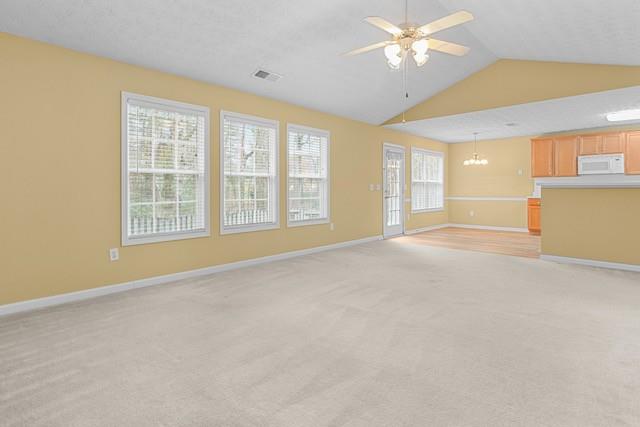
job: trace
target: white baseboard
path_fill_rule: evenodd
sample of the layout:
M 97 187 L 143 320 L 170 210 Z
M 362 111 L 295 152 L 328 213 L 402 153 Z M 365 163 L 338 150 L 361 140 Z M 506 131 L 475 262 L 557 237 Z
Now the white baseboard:
M 410 235 L 419 233 L 424 232 L 435 230 L 448 227 L 450 225 L 448 224 L 439 224 L 437 225 L 429 226 L 416 229 L 407 230 L 406 229 L 404 234 L 406 235 Z
M 149 286 L 157 285 L 184 279 L 202 276 L 235 269 L 277 261 L 324 251 L 346 247 L 381 240 L 383 236 L 374 236 L 365 238 L 305 249 L 224 264 L 165 275 L 136 280 L 119 284 L 109 285 L 74 292 L 18 302 L 0 306 L 0 316 L 27 311 L 72 302 Z
M 493 226 L 489 226 L 470 224 L 459 224 L 451 223 L 447 225 L 450 227 L 464 228 L 473 229 L 487 230 L 498 231 L 515 232 L 519 232 L 528 233 L 528 228 L 507 227 Z
M 540 254 L 540 259 L 550 261 L 567 264 L 576 264 L 603 268 L 623 270 L 627 271 L 640 272 L 640 265 L 628 264 L 611 262 L 594 260 L 551 255 Z
M 498 231 L 515 232 L 519 232 L 528 233 L 528 229 L 526 228 L 507 227 L 493 226 L 488 226 L 471 224 L 467 224 L 445 223 L 416 229 L 406 230 L 404 234 L 408 235 L 440 229 L 450 227 L 473 229 L 485 230 Z

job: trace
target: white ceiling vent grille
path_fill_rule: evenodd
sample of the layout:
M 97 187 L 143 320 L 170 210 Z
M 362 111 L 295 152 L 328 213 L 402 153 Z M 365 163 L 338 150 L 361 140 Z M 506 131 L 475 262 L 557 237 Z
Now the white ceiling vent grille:
M 265 80 L 273 82 L 278 81 L 281 77 L 282 79 L 282 75 L 269 71 L 262 69 L 257 69 L 253 74 L 254 77 Z

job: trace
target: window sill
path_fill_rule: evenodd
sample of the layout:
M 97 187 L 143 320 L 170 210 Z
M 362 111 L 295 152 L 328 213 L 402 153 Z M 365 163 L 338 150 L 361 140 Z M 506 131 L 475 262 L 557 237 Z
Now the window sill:
M 210 231 L 207 228 L 206 230 L 190 232 L 182 232 L 151 235 L 135 237 L 122 236 L 122 246 L 130 246 L 146 244 L 166 242 L 191 239 L 197 238 L 210 237 L 211 235 Z
M 269 224 L 250 225 L 246 225 L 234 227 L 226 227 L 222 226 L 220 229 L 220 235 L 225 235 L 243 233 L 263 231 L 278 229 L 280 228 L 280 223 L 267 223 Z
M 290 228 L 294 227 L 298 227 L 316 225 L 321 225 L 330 223 L 330 219 L 328 218 L 324 218 L 326 219 L 309 220 L 303 221 L 288 221 L 286 226 Z
M 433 209 L 429 209 L 413 210 L 410 212 L 413 214 L 426 213 L 443 212 L 444 210 L 444 208 L 431 208 Z

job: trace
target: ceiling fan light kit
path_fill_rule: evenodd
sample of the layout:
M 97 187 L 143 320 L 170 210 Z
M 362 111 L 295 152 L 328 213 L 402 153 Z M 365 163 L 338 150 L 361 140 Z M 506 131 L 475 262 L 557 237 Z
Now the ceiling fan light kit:
M 467 47 L 453 43 L 430 38 L 433 33 L 473 20 L 473 15 L 466 11 L 460 11 L 425 25 L 419 26 L 406 23 L 399 25 L 395 25 L 380 17 L 366 17 L 365 21 L 390 34 L 391 40 L 381 42 L 348 52 L 344 55 L 350 56 L 374 50 L 380 48 L 384 48 L 384 53 L 389 67 L 395 70 L 399 69 L 401 64 L 410 52 L 418 68 L 422 66 L 429 60 L 428 50 L 432 50 L 457 56 L 463 56 L 469 51 Z

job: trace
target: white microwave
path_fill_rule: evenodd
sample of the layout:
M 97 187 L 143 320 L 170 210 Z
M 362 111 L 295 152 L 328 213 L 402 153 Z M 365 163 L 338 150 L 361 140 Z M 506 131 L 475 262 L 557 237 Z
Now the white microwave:
M 598 155 L 578 156 L 578 175 L 605 174 L 624 174 L 624 154 L 611 154 L 607 155 Z

